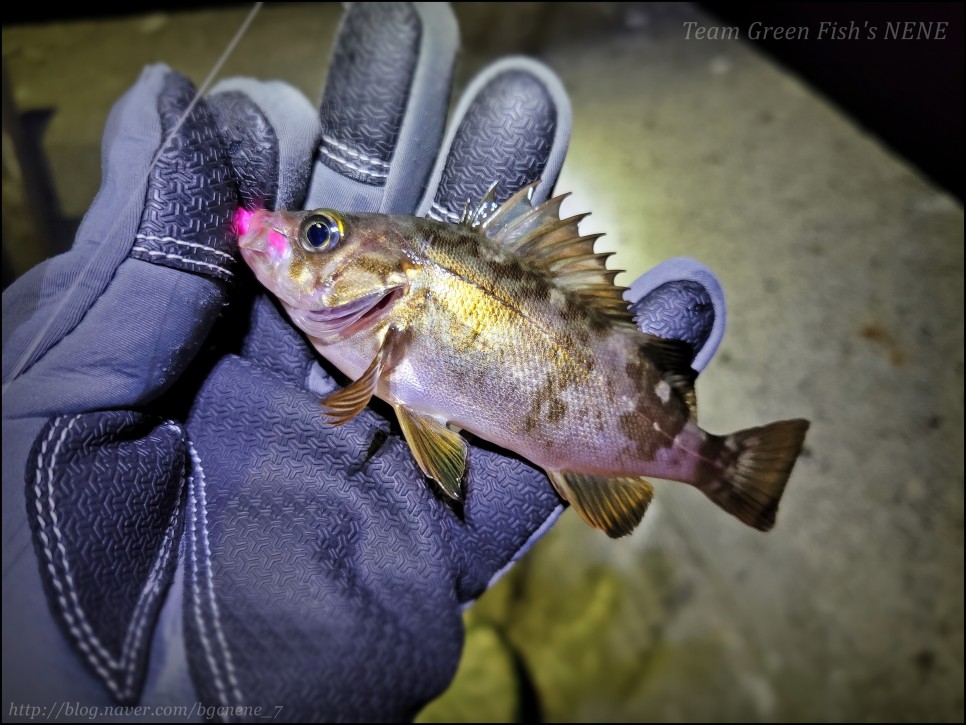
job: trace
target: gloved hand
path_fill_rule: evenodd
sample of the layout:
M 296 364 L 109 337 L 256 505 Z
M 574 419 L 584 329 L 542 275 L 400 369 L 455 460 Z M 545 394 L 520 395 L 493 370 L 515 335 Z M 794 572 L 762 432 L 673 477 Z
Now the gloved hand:
M 214 120 L 202 102 L 178 125 L 195 92 L 190 82 L 160 66 L 145 69 L 136 85 L 116 104 L 105 127 L 102 188 L 80 226 L 73 249 L 34 268 L 3 293 L 3 690 L 5 703 L 29 703 L 137 701 L 154 622 L 176 562 L 182 524 L 186 452 L 183 425 L 147 411 L 186 370 L 228 299 L 229 283 L 240 268 L 233 253 L 231 223 L 238 195 Z
M 455 512 L 428 490 L 389 414 L 371 408 L 340 429 L 325 424 L 317 400 L 335 384 L 307 345 L 265 295 L 246 296 L 245 273 L 232 261 L 230 219 L 238 200 L 228 178 L 230 168 L 246 205 L 295 206 L 310 181 L 306 206 L 453 216 L 497 179 L 501 199 L 536 178 L 544 178 L 537 197 L 547 197 L 561 165 L 570 133 L 570 110 L 560 85 L 545 68 L 516 59 L 489 68 L 469 87 L 440 150 L 457 31 L 448 10 L 435 7 L 353 5 L 343 22 L 320 115 L 284 84 L 227 81 L 194 110 L 145 183 L 145 173 L 164 131 L 189 98 L 186 82 L 163 68 L 151 68 L 114 111 L 104 140 L 108 177 L 70 252 L 33 272 L 4 295 L 4 694 L 6 701 L 137 701 L 191 703 L 261 707 L 294 719 L 391 719 L 408 717 L 448 685 L 463 641 L 459 612 L 553 523 L 562 508 L 543 473 L 484 444 L 471 447 L 465 508 Z M 718 284 L 698 265 L 680 261 L 650 273 L 632 288 L 638 320 L 650 331 L 686 338 L 698 351 L 695 368 L 707 363 L 724 329 Z M 227 279 L 235 278 L 230 305 L 202 354 L 189 366 L 228 298 Z M 68 646 L 73 645 L 88 671 L 78 672 Z

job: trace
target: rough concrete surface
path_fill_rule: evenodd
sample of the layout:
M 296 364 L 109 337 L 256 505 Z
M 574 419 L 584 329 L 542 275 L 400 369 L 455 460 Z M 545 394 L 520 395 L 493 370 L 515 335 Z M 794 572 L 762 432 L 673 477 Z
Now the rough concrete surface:
M 718 273 L 728 299 L 728 331 L 717 355 L 697 383 L 702 426 L 723 433 L 787 417 L 807 417 L 813 424 L 772 534 L 750 531 L 686 486 L 659 483 L 658 500 L 635 535 L 614 543 L 568 513 L 543 541 L 466 615 L 470 630 L 464 662 L 451 690 L 422 714 L 422 720 L 503 720 L 537 715 L 549 720 L 963 720 L 963 209 L 796 78 L 739 41 L 685 41 L 683 21 L 713 22 L 689 6 L 521 4 L 459 6 L 465 42 L 458 85 L 484 63 L 510 51 L 537 55 L 560 75 L 574 102 L 574 139 L 558 188 L 575 192 L 564 211 L 594 211 L 583 229 L 608 232 L 601 246 L 615 251 L 626 282 L 671 255 L 696 257 Z M 54 108 L 43 145 L 63 212 L 81 215 L 98 187 L 98 140 L 110 105 L 133 80 L 142 64 L 161 59 L 201 82 L 247 10 L 225 9 L 114 20 L 3 28 L 3 52 L 20 110 Z M 285 78 L 318 99 L 339 7 L 267 6 L 222 73 Z

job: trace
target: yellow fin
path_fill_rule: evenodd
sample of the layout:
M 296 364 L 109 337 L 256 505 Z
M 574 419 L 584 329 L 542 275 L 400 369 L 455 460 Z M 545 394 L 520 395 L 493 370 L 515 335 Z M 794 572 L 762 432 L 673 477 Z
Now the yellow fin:
M 606 261 L 610 254 L 594 253 L 594 244 L 601 234 L 581 236 L 577 224 L 588 215 L 582 214 L 561 220 L 559 207 L 569 194 L 556 196 L 534 207 L 532 203 L 532 193 L 539 184 L 538 180 L 518 191 L 496 209 L 493 200 L 495 187 L 491 187 L 484 199 L 475 207 L 467 207 L 461 223 L 483 234 L 544 272 L 560 286 L 577 294 L 591 307 L 610 319 L 633 325 L 632 317 L 623 298 L 625 288 L 614 285 L 614 279 L 621 270 L 607 270 Z
M 561 497 L 570 502 L 581 518 L 592 527 L 604 530 L 612 539 L 628 535 L 639 523 L 653 498 L 653 486 L 643 478 L 629 477 L 608 478 L 574 472 L 547 470 L 548 476 Z
M 390 365 L 398 335 L 391 327 L 382 345 L 367 369 L 360 378 L 345 387 L 330 394 L 321 401 L 326 416 L 333 425 L 341 425 L 349 421 L 365 408 L 374 394 L 380 378 Z
M 461 482 L 466 468 L 467 444 L 459 433 L 451 430 L 442 422 L 432 417 L 418 413 L 400 404 L 394 406 L 403 433 L 416 461 L 424 474 L 438 483 L 445 494 L 456 500 L 461 500 Z

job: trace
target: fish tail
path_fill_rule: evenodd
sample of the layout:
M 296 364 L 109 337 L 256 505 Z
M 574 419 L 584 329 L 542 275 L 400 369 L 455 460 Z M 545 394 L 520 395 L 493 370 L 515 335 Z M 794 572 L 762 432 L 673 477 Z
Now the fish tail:
M 698 488 L 721 508 L 735 516 L 744 523 L 761 531 L 769 531 L 774 525 L 778 506 L 794 464 L 801 450 L 810 422 L 800 419 L 775 422 L 768 425 L 739 431 L 723 438 L 723 451 L 731 451 L 730 462 L 714 479 L 698 482 Z

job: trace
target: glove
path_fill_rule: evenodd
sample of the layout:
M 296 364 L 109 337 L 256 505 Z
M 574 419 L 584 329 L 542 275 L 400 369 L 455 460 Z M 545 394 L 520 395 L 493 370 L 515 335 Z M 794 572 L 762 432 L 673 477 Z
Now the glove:
M 463 636 L 460 609 L 480 595 L 559 516 L 561 505 L 541 470 L 482 443 L 471 448 L 464 509 L 455 513 L 427 487 L 390 412 L 375 406 L 342 427 L 331 427 L 320 414 L 319 398 L 337 385 L 304 339 L 283 319 L 274 302 L 259 294 L 241 354 L 222 358 L 204 384 L 189 420 L 189 435 L 197 454 L 189 504 L 187 610 L 204 612 L 185 619 L 189 658 L 202 702 L 223 705 L 286 703 L 288 718 L 367 720 L 409 718 L 446 687 L 456 668 Z M 422 214 L 456 222 L 466 200 L 480 199 L 495 180 L 499 201 L 539 177 L 536 202 L 546 199 L 556 181 L 570 133 L 570 110 L 563 88 L 546 68 L 522 59 L 509 59 L 484 71 L 468 88 L 440 151 L 455 38 L 452 16 L 443 8 L 352 6 L 341 29 L 321 110 L 320 144 L 305 207 Z M 654 299 L 639 306 L 638 316 L 669 324 L 662 309 L 691 316 L 677 324 L 700 346 L 709 337 L 706 288 L 691 281 L 683 286 L 663 280 Z M 286 107 L 249 80 L 216 87 L 211 102 L 219 107 L 219 93 L 232 94 L 231 114 L 267 117 L 268 123 L 244 121 L 226 124 L 241 129 L 278 127 Z M 272 175 L 257 202 L 275 208 Z M 223 641 L 210 637 L 221 628 Z
M 105 129 L 102 188 L 83 221 L 72 249 L 32 270 L 3 294 L 3 636 L 4 698 L 12 703 L 136 701 L 144 675 L 152 629 L 176 563 L 183 517 L 186 448 L 183 425 L 150 410 L 184 373 L 220 314 L 237 267 L 232 250 L 232 216 L 237 205 L 237 192 L 215 123 L 204 102 L 179 123 L 194 94 L 192 84 L 161 66 L 150 67 L 113 109 Z
M 459 613 L 553 523 L 562 506 L 541 472 L 482 443 L 471 448 L 465 506 L 455 512 L 431 494 L 389 416 L 373 408 L 339 429 L 323 423 L 317 399 L 336 385 L 307 345 L 231 259 L 230 220 L 236 204 L 295 207 L 309 184 L 307 205 L 452 217 L 497 179 L 500 199 L 539 177 L 538 199 L 547 197 L 562 163 L 571 124 L 566 97 L 551 73 L 531 62 L 511 59 L 488 69 L 469 87 L 440 150 L 456 32 L 446 8 L 351 6 L 341 30 L 320 115 L 286 85 L 228 82 L 194 108 L 146 182 L 141 180 L 171 120 L 190 97 L 185 81 L 161 67 L 150 68 L 113 113 L 105 137 L 106 179 L 71 252 L 28 275 L 4 295 L 4 669 L 7 700 L 149 701 L 255 707 L 293 719 L 394 719 L 410 716 L 448 685 L 463 641 Z M 719 287 L 702 269 L 680 262 L 636 286 L 635 315 L 650 331 L 671 330 L 698 349 L 696 368 L 710 357 L 724 327 Z M 233 302 L 209 337 L 230 290 Z M 78 673 L 71 645 L 87 668 Z M 137 202 L 124 208 L 132 188 Z

